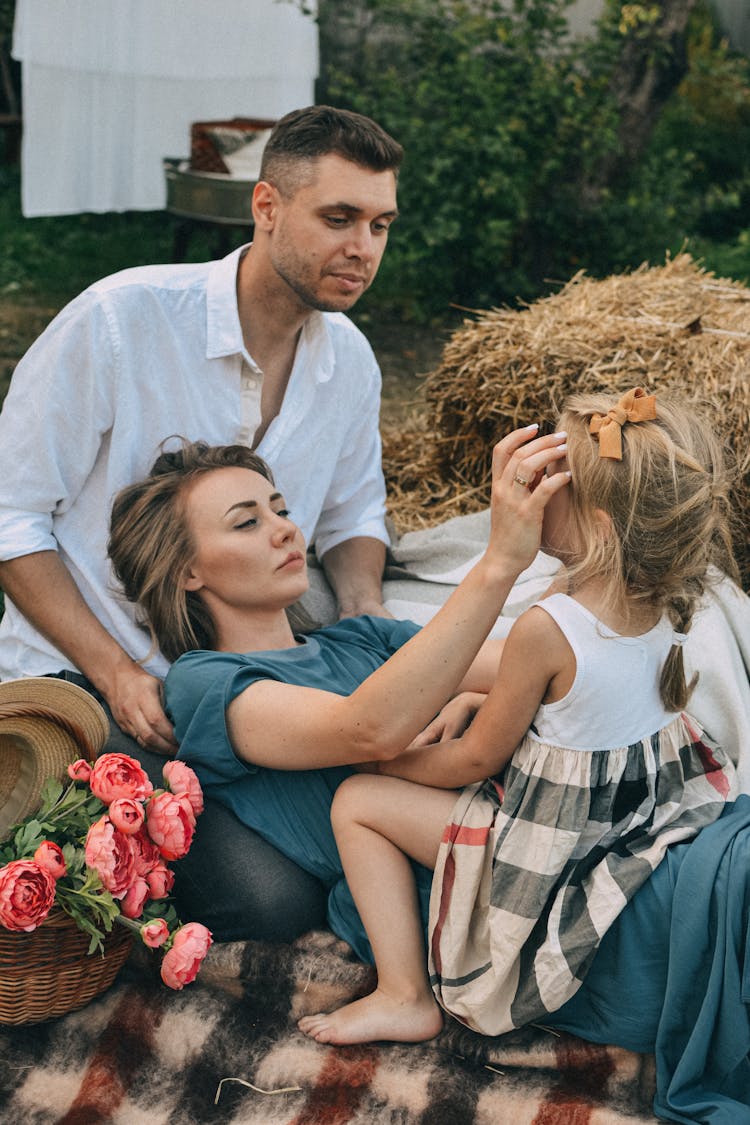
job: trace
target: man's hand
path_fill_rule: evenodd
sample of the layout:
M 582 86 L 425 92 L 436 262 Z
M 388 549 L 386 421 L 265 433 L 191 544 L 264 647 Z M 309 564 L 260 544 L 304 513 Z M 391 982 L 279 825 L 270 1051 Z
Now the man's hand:
M 382 578 L 385 562 L 385 545 L 372 537 L 355 537 L 339 544 L 327 552 L 321 561 L 325 572 L 338 601 L 339 619 L 368 614 L 381 617 L 393 617 L 382 604 Z
M 85 603 L 70 573 L 56 551 L 42 551 L 0 563 L 0 583 L 21 613 L 68 658 L 105 698 L 118 725 L 142 745 L 173 756 L 177 749 L 171 726 L 163 711 L 160 682 L 135 662 L 107 632 Z
M 363 615 L 369 615 L 373 616 L 393 619 L 393 615 L 385 607 L 380 600 L 373 599 L 364 599 L 362 602 L 350 605 L 339 605 L 339 619 Z
M 164 712 L 162 702 L 162 686 L 160 681 L 136 665 L 116 671 L 112 686 L 104 693 L 115 720 L 124 732 L 134 738 L 141 746 L 173 757 L 178 749 L 172 727 Z

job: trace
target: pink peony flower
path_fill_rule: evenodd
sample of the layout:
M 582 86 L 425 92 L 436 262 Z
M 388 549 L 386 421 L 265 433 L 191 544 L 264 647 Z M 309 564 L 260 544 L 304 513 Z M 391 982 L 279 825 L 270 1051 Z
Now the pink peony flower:
M 188 797 L 193 812 L 196 817 L 202 813 L 204 808 L 202 788 L 195 772 L 183 762 L 175 760 L 170 760 L 164 766 L 162 772 L 165 783 L 171 792 L 178 796 L 183 795 Z
M 120 753 L 109 753 L 103 755 L 94 763 L 89 780 L 90 787 L 95 796 L 108 805 L 117 798 L 144 799 L 153 792 L 153 786 L 139 763 L 128 755 Z
M 133 848 L 136 874 L 140 876 L 146 876 L 153 868 L 161 863 L 161 856 L 158 849 L 146 831 L 145 826 L 130 837 Z
M 159 948 L 166 942 L 169 936 L 169 927 L 164 919 L 159 918 L 151 921 L 143 925 L 140 930 L 140 936 L 145 945 L 151 948 Z
M 157 900 L 165 898 L 170 892 L 174 883 L 174 873 L 162 863 L 159 863 L 148 872 L 145 877 L 149 890 L 151 899 Z
M 195 818 L 188 800 L 166 791 L 159 792 L 148 802 L 146 817 L 147 831 L 158 848 L 162 857 L 168 860 L 175 860 L 184 856 L 189 850 L 194 832 Z
M 36 850 L 33 857 L 36 862 L 42 867 L 56 880 L 67 874 L 67 869 L 62 850 L 59 845 L 51 841 L 44 841 Z
M 134 851 L 131 838 L 118 831 L 107 816 L 103 816 L 90 827 L 85 841 L 85 860 L 87 865 L 98 873 L 105 888 L 117 899 L 122 899 L 136 877 Z
M 8 930 L 28 932 L 33 931 L 47 916 L 54 903 L 55 891 L 55 880 L 51 874 L 35 860 L 23 859 L 12 861 L 0 870 L 0 924 Z
M 127 891 L 120 904 L 121 913 L 126 917 L 132 919 L 136 919 L 140 917 L 143 912 L 144 907 L 150 896 L 148 884 L 145 879 L 141 877 L 137 877 Z
M 89 762 L 84 759 L 79 759 L 67 766 L 68 776 L 75 781 L 88 782 L 91 774 L 91 766 Z
M 189 923 L 179 929 L 174 936 L 172 945 L 163 958 L 161 969 L 161 978 L 168 987 L 179 990 L 186 984 L 191 983 L 195 978 L 212 942 L 212 935 L 206 927 L 199 923 Z
M 145 815 L 143 804 L 131 798 L 121 797 L 115 799 L 108 807 L 108 816 L 117 829 L 127 835 L 133 835 L 138 832 L 144 823 Z

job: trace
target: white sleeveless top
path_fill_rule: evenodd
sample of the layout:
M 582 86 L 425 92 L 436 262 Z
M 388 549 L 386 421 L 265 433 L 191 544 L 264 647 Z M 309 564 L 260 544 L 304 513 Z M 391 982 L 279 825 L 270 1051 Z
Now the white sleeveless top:
M 576 661 L 576 675 L 570 690 L 560 701 L 540 705 L 529 733 L 536 740 L 561 746 L 586 750 L 605 750 L 632 744 L 666 726 L 676 715 L 663 707 L 659 691 L 660 673 L 676 635 L 666 615 L 648 632 L 636 637 L 623 636 L 608 628 L 588 610 L 568 595 L 555 594 L 535 603 L 555 620 L 573 649 Z

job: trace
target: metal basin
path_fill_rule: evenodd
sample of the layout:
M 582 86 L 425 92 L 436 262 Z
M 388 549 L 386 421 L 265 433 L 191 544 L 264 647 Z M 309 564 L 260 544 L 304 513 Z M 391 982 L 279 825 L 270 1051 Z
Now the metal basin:
M 252 191 L 256 181 L 237 179 L 224 174 L 191 171 L 187 160 L 183 158 L 163 158 L 167 189 L 167 201 L 166 208 L 170 213 L 191 219 L 234 226 L 252 223 Z

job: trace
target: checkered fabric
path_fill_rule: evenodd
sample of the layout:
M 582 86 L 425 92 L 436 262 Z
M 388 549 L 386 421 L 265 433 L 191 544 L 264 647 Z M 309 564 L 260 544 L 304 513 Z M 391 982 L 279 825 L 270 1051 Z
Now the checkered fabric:
M 177 994 L 165 988 L 132 957 L 113 989 L 80 1011 L 42 1025 L 0 1029 L 0 1121 L 14 1125 L 432 1125 L 653 1125 L 654 1057 L 592 1044 L 537 1028 L 527 1028 L 495 1040 L 484 1039 L 451 1020 L 438 1038 L 427 1044 L 378 1044 L 347 1048 L 324 1047 L 303 1036 L 295 1026 L 299 1016 L 347 1002 L 373 987 L 372 971 L 355 960 L 347 945 L 320 931 L 287 946 L 248 942 L 212 947 L 197 982 Z
M 527 736 L 506 770 L 503 787 L 494 779 L 468 787 L 457 802 L 442 841 L 433 884 L 430 913 L 430 973 L 435 994 L 445 1009 L 477 1031 L 494 1036 L 545 1018 L 576 993 L 605 931 L 663 858 L 668 845 L 689 838 L 720 815 L 730 789 L 732 771 L 720 749 L 686 716 L 679 716 L 653 736 L 626 747 L 605 751 L 582 751 L 551 746 Z

